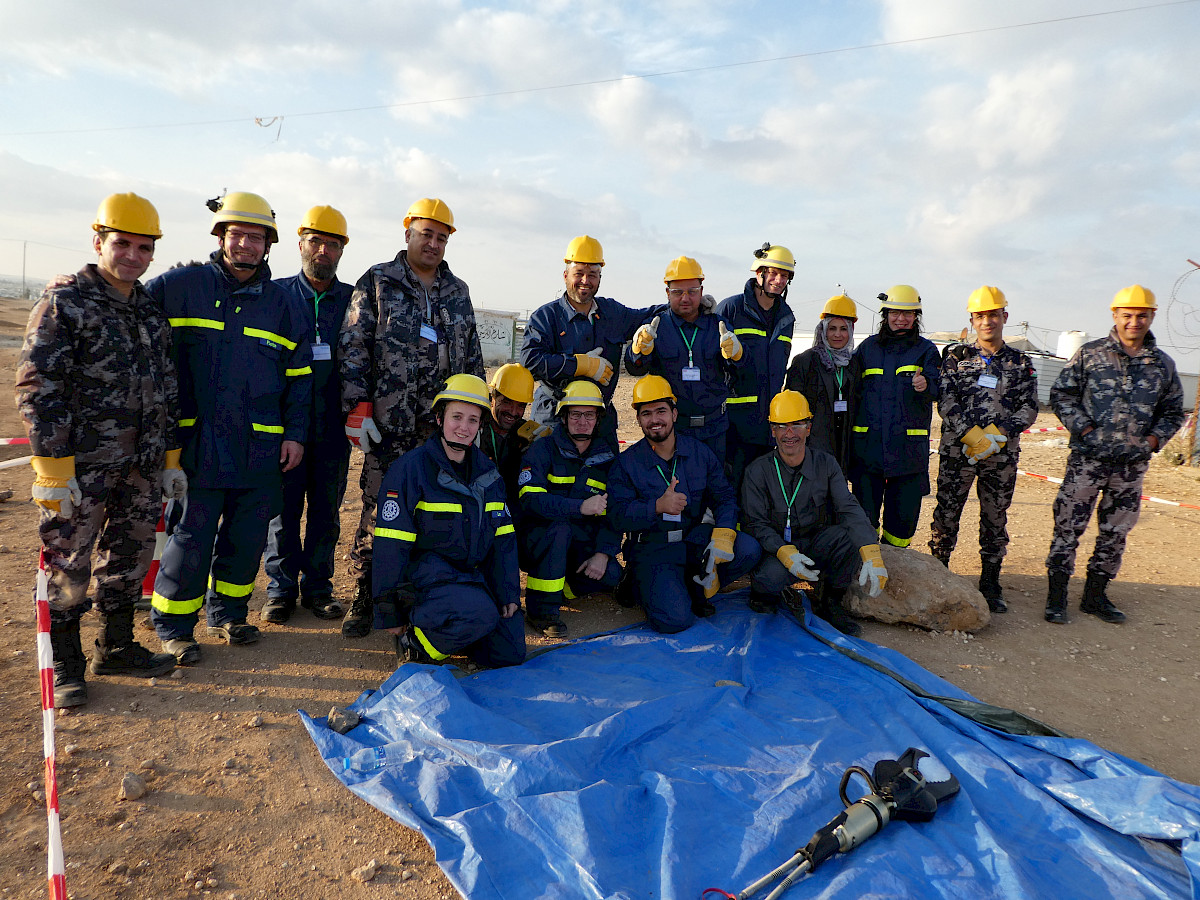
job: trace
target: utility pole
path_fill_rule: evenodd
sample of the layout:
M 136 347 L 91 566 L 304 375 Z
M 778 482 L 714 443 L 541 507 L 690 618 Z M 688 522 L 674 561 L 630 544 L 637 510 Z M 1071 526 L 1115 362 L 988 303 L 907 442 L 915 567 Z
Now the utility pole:
M 26 285 L 26 267 L 27 241 L 23 241 L 22 264 L 22 299 L 28 299 L 28 291 Z

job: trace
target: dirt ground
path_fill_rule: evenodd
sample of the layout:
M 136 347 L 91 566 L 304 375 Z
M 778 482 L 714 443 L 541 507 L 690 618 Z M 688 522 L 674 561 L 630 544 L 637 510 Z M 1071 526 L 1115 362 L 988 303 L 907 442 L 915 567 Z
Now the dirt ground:
M 424 900 L 456 897 L 423 839 L 354 797 L 327 771 L 299 722 L 297 708 L 319 716 L 378 686 L 395 667 L 389 637 L 378 633 L 362 641 L 343 641 L 337 626 L 300 611 L 287 626 L 262 624 L 265 639 L 251 649 L 219 646 L 198 630 L 205 654 L 203 663 L 152 683 L 134 678 L 90 679 L 88 706 L 57 714 L 58 772 L 67 882 L 72 898 L 347 898 L 403 897 Z M 865 622 L 865 638 L 895 649 L 987 702 L 1016 709 L 1188 782 L 1200 783 L 1200 625 L 1196 542 L 1200 510 L 1146 503 L 1110 596 L 1130 616 L 1127 625 L 1111 626 L 1076 611 L 1082 579 L 1072 581 L 1072 623 L 1062 628 L 1043 623 L 1046 557 L 1056 485 L 1021 476 L 1009 521 L 1012 540 L 1002 579 L 1011 610 L 972 638 Z M 0 776 L 0 898 L 46 896 L 46 820 L 42 790 L 42 736 L 31 590 L 37 563 L 36 509 L 28 500 L 32 472 L 24 465 L 0 471 L 0 487 L 15 493 L 0 509 L 0 753 L 6 761 Z M 1154 461 L 1145 493 L 1200 506 L 1200 471 Z M 1026 435 L 1020 465 L 1027 472 L 1059 478 L 1066 462 L 1065 432 Z M 589 598 L 564 614 L 574 637 L 641 619 L 605 598 Z M 0 299 L 0 368 L 11 382 L 29 304 Z M 965 512 L 961 544 L 950 565 L 957 573 L 977 575 L 977 504 L 973 499 Z M 117 800 L 125 772 L 145 775 L 150 791 L 138 801 Z M 0 437 L 24 436 L 10 402 L 0 405 Z M 360 507 L 352 486 L 343 513 L 342 554 Z M 925 551 L 933 498 L 927 498 L 914 548 Z M 374 859 L 379 872 L 365 884 L 351 873 Z M 256 611 L 264 601 L 265 579 L 261 576 L 250 605 Z M 0 446 L 0 460 L 27 455 L 28 449 Z M 84 647 L 94 640 L 95 616 L 84 619 Z M 336 588 L 346 597 L 351 589 L 341 563 Z M 628 409 L 629 378 L 616 397 L 619 410 Z M 1093 526 L 1081 546 L 1080 572 L 1095 535 Z M 1034 427 L 1051 429 L 1059 422 L 1044 412 Z M 140 631 L 143 641 L 158 650 L 151 632 Z M 352 459 L 352 483 L 362 456 Z M 622 438 L 633 438 L 625 417 Z M 530 635 L 531 646 L 550 642 Z

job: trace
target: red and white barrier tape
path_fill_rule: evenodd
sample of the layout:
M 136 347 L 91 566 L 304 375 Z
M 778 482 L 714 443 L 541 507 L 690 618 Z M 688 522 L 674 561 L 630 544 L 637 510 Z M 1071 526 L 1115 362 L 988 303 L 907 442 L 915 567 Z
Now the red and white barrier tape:
M 30 443 L 29 438 L 0 438 L 0 446 L 9 445 L 26 445 Z
M 44 785 L 48 820 L 48 887 L 50 900 L 67 900 L 64 859 L 61 835 L 56 771 L 54 730 L 55 722 L 53 654 L 50 636 L 50 615 L 48 603 L 48 575 L 44 559 L 44 554 L 40 554 L 36 586 L 37 656 L 40 673 L 45 771 Z
M 1151 502 L 1182 508 L 1200 510 L 1200 505 L 1183 503 L 1176 501 L 1168 500 L 1148 495 L 1140 495 L 1140 500 Z M 1018 470 L 1018 474 L 1059 485 L 1063 483 L 1062 479 L 1030 472 L 1022 470 Z
M 1022 434 L 1041 433 L 1065 431 L 1069 430 L 1063 426 L 1054 426 L 1056 427 L 1032 429 L 1028 429 L 1022 432 Z

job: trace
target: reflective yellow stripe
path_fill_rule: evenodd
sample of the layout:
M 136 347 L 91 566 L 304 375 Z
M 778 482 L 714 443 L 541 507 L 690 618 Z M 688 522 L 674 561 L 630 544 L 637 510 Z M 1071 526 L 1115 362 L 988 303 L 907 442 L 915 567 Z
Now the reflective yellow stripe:
M 781 335 L 776 338 L 779 340 L 791 344 L 792 342 L 792 338 L 784 335 Z
M 929 433 L 927 429 L 907 429 L 905 433 L 909 436 L 927 436 Z
M 203 605 L 206 598 L 202 595 L 191 600 L 170 600 L 157 592 L 153 592 L 151 601 L 152 607 L 162 613 L 180 615 L 197 613 Z
M 734 329 L 735 335 L 739 335 L 748 334 L 766 337 L 766 333 L 765 330 L 749 328 Z
M 602 491 L 606 490 L 606 484 L 602 482 L 590 478 L 586 480 L 586 485 Z
M 223 321 L 203 318 L 183 317 L 178 318 L 169 318 L 169 324 L 173 327 L 187 327 L 206 328 L 223 331 L 225 326 Z
M 439 512 L 462 513 L 462 506 L 458 503 L 452 503 L 434 502 L 418 501 L 416 505 L 416 510 L 423 510 L 431 512 Z
M 515 533 L 515 527 L 511 524 L 503 526 L 495 530 L 495 538 L 507 534 Z
M 285 369 L 285 376 L 290 377 L 294 377 L 304 375 L 311 375 L 312 371 L 311 366 L 305 366 L 305 367 L 294 369 Z
M 397 529 L 376 527 L 374 530 L 375 537 L 381 537 L 394 539 L 409 542 L 415 542 L 416 538 L 415 533 Z
M 177 424 L 181 427 L 186 427 L 195 426 L 197 419 L 195 418 L 189 418 L 185 419 L 180 419 Z
M 503 511 L 505 508 L 505 503 L 501 501 L 492 501 L 485 504 L 485 511 L 489 512 L 496 511 Z
M 261 329 L 247 327 L 243 329 L 243 333 L 248 337 L 254 337 L 263 338 L 279 344 L 290 350 L 294 350 L 298 343 L 272 332 Z
M 429 641 L 424 634 L 421 629 L 414 626 L 413 633 L 430 657 L 436 660 L 446 659 L 449 654 L 444 654 L 437 650 Z
M 558 476 L 551 474 L 547 476 L 547 480 L 552 483 L 559 484 L 573 484 L 576 480 L 574 476 Z
M 869 368 L 864 370 L 862 374 L 864 377 L 870 375 L 883 375 L 883 368 Z
M 219 593 L 232 597 L 242 597 L 250 595 L 254 586 L 253 582 L 246 584 L 234 584 L 214 579 L 210 574 L 209 581 L 209 587 Z
M 251 423 L 254 431 L 276 434 L 284 434 L 284 427 L 280 425 L 268 425 L 257 423 Z
M 902 548 L 910 546 L 911 538 L 906 539 L 902 538 L 898 538 L 888 533 L 885 529 L 881 529 L 881 540 L 893 546 Z
M 565 599 L 569 600 L 573 600 L 577 598 L 577 596 L 572 590 L 568 584 L 564 583 L 563 592 Z
M 547 492 L 546 488 L 531 485 L 527 485 L 520 488 L 518 494 L 519 499 L 527 493 L 545 493 Z
M 550 593 L 560 591 L 565 587 L 565 577 L 554 579 L 539 579 L 531 576 L 527 578 L 527 590 L 537 590 Z
M 758 399 L 757 395 L 752 396 L 736 397 L 729 397 L 726 402 L 730 405 L 734 404 L 751 403 L 755 403 Z
M 908 373 L 914 374 L 921 371 L 921 367 L 917 365 L 907 365 L 899 367 L 895 370 L 895 374 L 898 375 Z
M 865 433 L 869 430 L 867 426 L 853 426 L 853 432 Z

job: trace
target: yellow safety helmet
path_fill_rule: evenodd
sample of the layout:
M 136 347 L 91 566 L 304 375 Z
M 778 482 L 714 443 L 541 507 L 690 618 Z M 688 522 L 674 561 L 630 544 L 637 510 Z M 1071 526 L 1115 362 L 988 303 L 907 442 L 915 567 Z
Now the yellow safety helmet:
M 759 250 L 754 251 L 755 260 L 751 271 L 757 273 L 761 268 L 770 267 L 782 270 L 794 275 L 795 269 L 795 257 L 789 249 L 780 245 L 775 245 L 765 242 Z
M 235 222 L 252 225 L 263 226 L 266 230 L 270 243 L 278 243 L 278 234 L 274 212 L 268 202 L 260 195 L 248 192 L 235 191 L 226 194 L 222 197 L 207 201 L 207 205 L 213 212 L 211 234 L 222 235 L 226 224 Z
M 666 379 L 658 375 L 645 375 L 634 386 L 631 405 L 635 410 L 642 404 L 667 399 L 674 404 L 676 400 L 669 383 Z
M 112 194 L 101 201 L 92 227 L 95 232 L 115 231 L 146 236 L 157 239 L 162 237 L 157 210 L 150 201 L 132 192 Z
M 305 214 L 300 225 L 297 230 L 297 235 L 303 235 L 307 230 L 340 237 L 344 245 L 349 243 L 346 218 L 339 210 L 327 205 L 311 207 Z
M 802 393 L 792 390 L 784 390 L 774 396 L 771 401 L 769 408 L 769 423 L 774 424 L 784 424 L 812 419 L 812 413 L 808 400 Z
M 897 284 L 888 289 L 885 293 L 878 295 L 881 310 L 891 309 L 901 311 L 921 311 L 921 298 L 916 288 L 909 285 Z
M 490 389 L 515 402 L 527 404 L 532 403 L 534 392 L 534 379 L 531 372 L 522 365 L 515 363 L 510 363 L 502 366 L 496 370 L 490 383 Z
M 1140 285 L 1135 284 L 1118 291 L 1114 297 L 1110 309 L 1125 308 L 1142 308 L 1155 310 L 1157 306 L 1155 294 L 1150 290 Z
M 575 380 L 568 384 L 561 399 L 556 407 L 555 413 L 560 415 L 567 406 L 587 406 L 594 407 L 604 410 L 605 404 L 600 388 L 593 381 L 583 380 Z
M 704 274 L 700 265 L 695 259 L 685 256 L 681 256 L 672 260 L 667 266 L 663 281 L 667 283 L 678 280 L 697 279 L 703 282 Z
M 1007 306 L 1006 296 L 999 288 L 985 285 L 972 292 L 968 300 L 967 309 L 969 313 L 982 312 L 1003 309 Z
M 490 410 L 490 399 L 487 386 L 483 379 L 471 374 L 457 374 L 449 377 L 441 391 L 434 398 L 433 404 L 435 411 L 440 403 L 455 400 L 479 406 L 485 411 Z
M 421 198 L 413 203 L 409 208 L 403 222 L 405 229 L 409 228 L 412 221 L 416 219 L 428 219 L 439 222 L 447 227 L 452 235 L 455 231 L 453 215 L 445 202 L 437 198 Z
M 599 240 L 585 234 L 574 238 L 570 241 L 564 255 L 564 263 L 574 263 L 604 266 L 603 250 Z
M 820 318 L 840 317 L 853 322 L 857 322 L 857 308 L 855 302 L 847 295 L 843 293 L 829 298 L 824 305 Z

